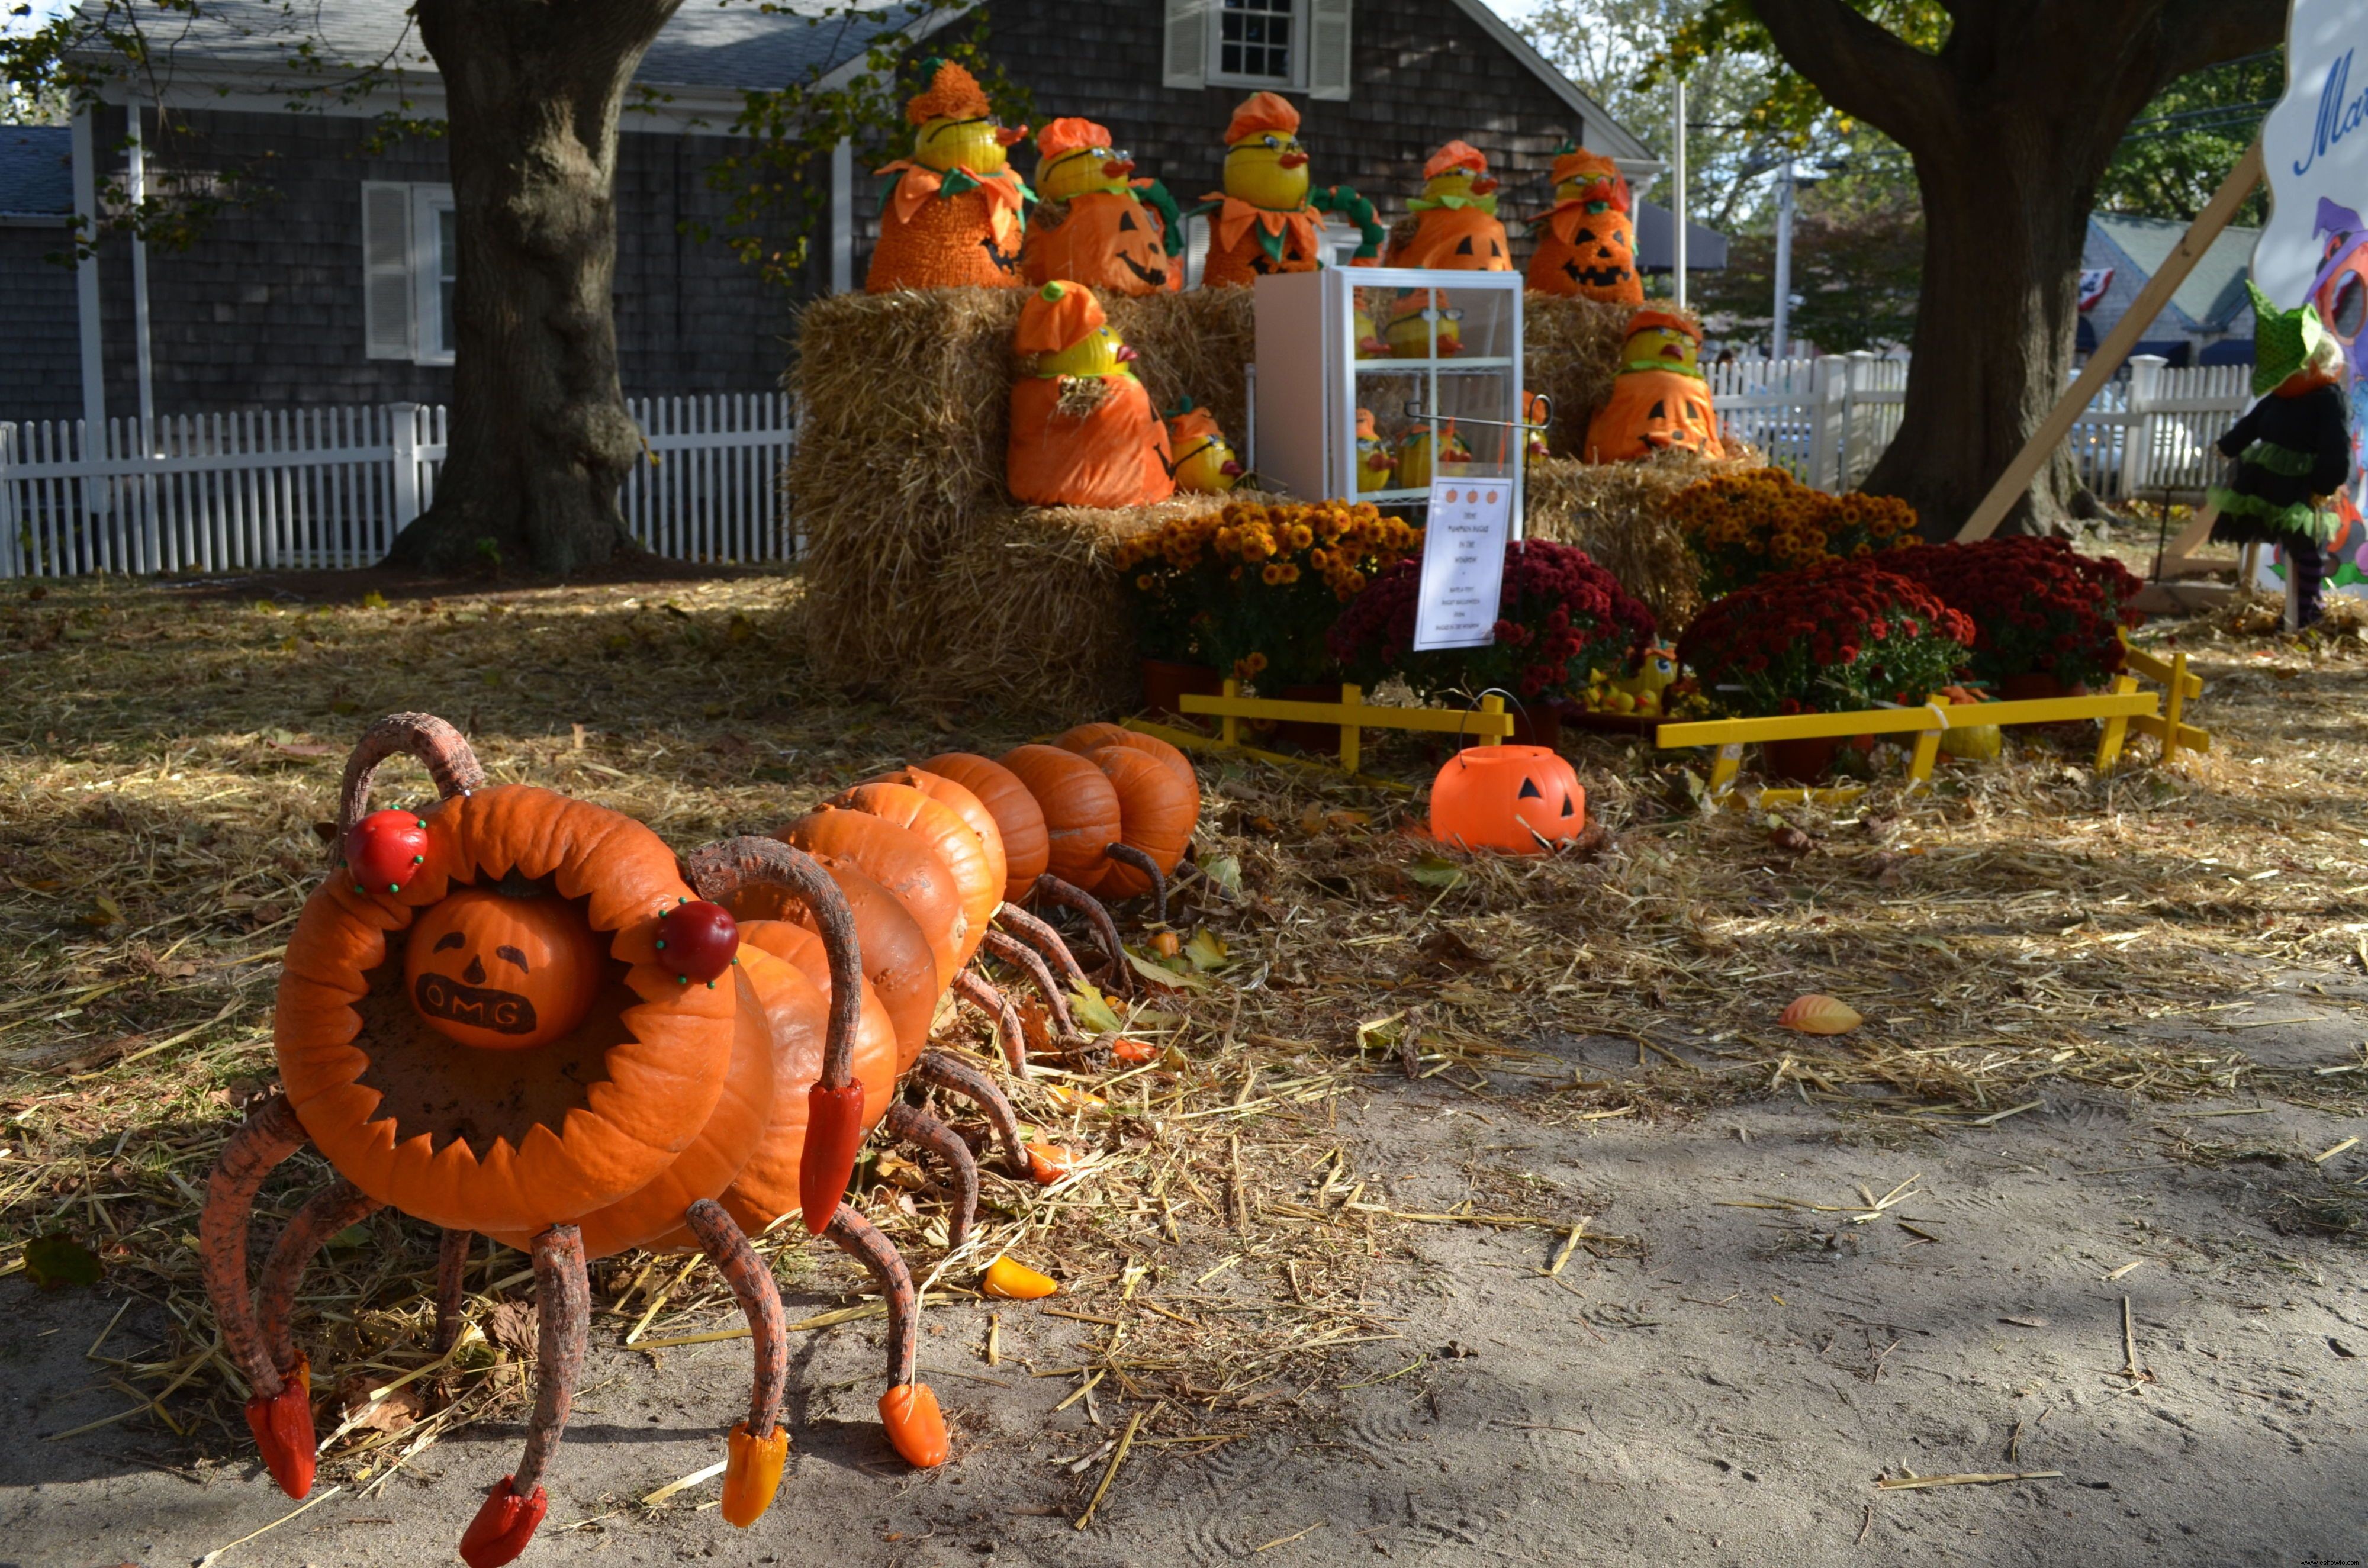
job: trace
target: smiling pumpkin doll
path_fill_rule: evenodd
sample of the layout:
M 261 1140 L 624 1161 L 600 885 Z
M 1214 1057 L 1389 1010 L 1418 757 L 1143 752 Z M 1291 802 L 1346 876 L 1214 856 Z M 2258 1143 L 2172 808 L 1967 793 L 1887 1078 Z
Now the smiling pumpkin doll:
M 1361 265 L 1376 259 L 1383 235 L 1370 202 L 1345 186 L 1312 191 L 1307 154 L 1298 136 L 1301 119 L 1296 108 L 1276 94 L 1261 90 L 1236 107 L 1227 128 L 1223 190 L 1208 194 L 1200 211 L 1211 216 L 1210 244 L 1201 283 L 1204 289 L 1247 284 L 1262 274 L 1314 271 L 1321 267 L 1323 212 L 1339 212 L 1357 223 L 1364 239 L 1355 256 Z
M 1604 302 L 1641 305 L 1645 297 L 1634 257 L 1634 235 L 1629 188 L 1611 159 L 1567 145 L 1557 156 L 1552 170 L 1556 202 L 1531 225 L 1536 242 L 1527 274 L 1527 287 L 1544 293 L 1588 298 Z
M 1421 194 L 1408 201 L 1409 216 L 1394 226 L 1387 265 L 1394 267 L 1471 270 L 1511 270 L 1509 242 L 1497 213 L 1498 182 L 1488 175 L 1486 155 L 1462 140 L 1452 140 L 1433 153 L 1424 167 L 1425 184 Z
M 1073 281 L 1054 280 L 1031 294 L 1022 308 L 1013 345 L 1021 361 L 1011 392 L 1006 483 L 1014 497 L 1026 504 L 1113 508 L 1151 504 L 1169 498 L 1175 488 L 1167 433 L 1131 366 L 1136 353 L 1121 340 L 1091 290 Z
M 1053 119 L 1035 134 L 1040 155 L 1034 180 L 1038 201 L 1026 226 L 1020 261 L 1026 281 L 1035 286 L 1056 280 L 1072 280 L 1104 292 L 1133 297 L 1181 287 L 1181 265 L 1172 254 L 1171 237 L 1181 232 L 1176 202 L 1157 180 L 1130 178 L 1135 166 L 1129 155 L 1114 149 L 1112 134 L 1101 125 L 1082 118 Z
M 1584 460 L 1600 463 L 1645 458 L 1659 450 L 1679 447 L 1713 459 L 1724 456 L 1712 395 L 1698 364 L 1702 329 L 1688 318 L 1662 310 L 1644 310 L 1631 318 L 1622 352 L 1623 367 L 1614 382 L 1611 397 L 1591 420 L 1585 439 Z
M 882 231 L 865 282 L 867 292 L 965 286 L 1019 287 L 1023 281 L 1019 272 L 1023 208 L 1034 196 L 1008 165 L 1008 148 L 1027 131 L 996 126 L 985 93 L 970 72 L 957 63 L 933 61 L 929 87 L 906 104 L 906 119 L 916 127 L 914 157 L 887 164 L 877 172 L 888 181 L 882 199 Z

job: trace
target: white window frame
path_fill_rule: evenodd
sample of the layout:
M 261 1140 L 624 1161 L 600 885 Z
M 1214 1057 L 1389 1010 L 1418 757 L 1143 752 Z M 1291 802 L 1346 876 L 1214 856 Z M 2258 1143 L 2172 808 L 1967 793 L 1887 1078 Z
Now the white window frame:
M 454 198 L 450 185 L 414 184 L 412 187 L 412 267 L 416 349 L 414 362 L 423 365 L 451 365 L 454 361 L 454 347 L 442 339 L 440 215 L 456 210 Z
M 405 361 L 425 366 L 449 366 L 454 362 L 453 346 L 441 340 L 439 216 L 456 207 L 450 186 L 441 184 L 366 181 L 362 184 L 363 238 L 364 347 L 367 358 Z M 381 216 L 399 215 L 394 251 L 402 259 L 374 266 L 372 256 L 383 236 L 371 233 L 369 215 L 373 197 L 398 196 L 398 201 L 381 204 Z M 399 342 L 372 336 L 372 301 L 380 297 L 401 299 L 404 315 Z M 378 285 L 393 286 L 391 295 L 379 296 Z
M 1309 55 L 1309 0 L 1290 0 L 1288 17 L 1291 31 L 1288 51 L 1289 73 L 1281 76 L 1227 73 L 1222 69 L 1224 17 L 1226 10 L 1225 0 L 1207 0 L 1207 47 L 1204 78 L 1207 85 L 1305 91 Z

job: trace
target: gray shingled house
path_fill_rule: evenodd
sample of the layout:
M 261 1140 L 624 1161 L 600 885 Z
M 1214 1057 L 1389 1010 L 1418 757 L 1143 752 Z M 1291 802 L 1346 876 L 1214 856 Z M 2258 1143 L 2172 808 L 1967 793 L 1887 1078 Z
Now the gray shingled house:
M 190 249 L 171 252 L 112 237 L 79 269 L 43 260 L 67 247 L 66 220 L 126 175 L 131 108 L 122 93 L 66 129 L 0 128 L 0 421 L 138 413 L 144 348 L 149 401 L 158 414 L 446 399 L 450 391 L 450 195 L 439 142 L 417 136 L 378 146 L 374 120 L 401 94 L 416 115 L 436 116 L 441 90 L 398 0 L 321 0 L 291 10 L 270 0 L 207 0 L 204 23 L 173 42 L 162 93 L 196 167 L 260 169 L 272 195 L 222 214 Z M 1641 188 L 1660 169 L 1647 147 L 1553 68 L 1480 0 L 982 0 L 997 63 L 1033 93 L 1039 118 L 1073 113 L 1101 120 L 1184 200 L 1215 187 L 1229 111 L 1247 92 L 1272 87 L 1299 102 L 1318 180 L 1357 186 L 1392 217 L 1418 187 L 1421 159 L 1457 135 L 1486 151 L 1506 182 L 1508 215 L 1544 206 L 1543 175 L 1559 142 L 1573 137 L 1622 161 Z M 746 91 L 861 69 L 867 41 L 884 21 L 910 17 L 923 36 L 966 17 L 972 6 L 887 6 L 871 17 L 818 25 L 785 6 L 692 0 L 646 54 L 621 136 L 615 302 L 623 387 L 638 396 L 764 391 L 780 372 L 792 303 L 695 225 L 722 226 L 728 197 L 708 188 L 707 169 L 745 144 L 727 133 Z M 839 290 L 861 279 L 875 221 L 875 182 L 845 146 L 810 199 L 831 208 L 807 286 Z M 401 79 L 378 92 L 290 105 L 289 49 L 305 36 L 347 61 L 391 55 Z M 1646 203 L 1639 214 L 1642 263 L 1667 262 L 1668 216 Z M 1717 237 L 1695 230 L 1694 263 L 1713 262 Z M 156 142 L 155 104 L 141 104 L 140 123 Z

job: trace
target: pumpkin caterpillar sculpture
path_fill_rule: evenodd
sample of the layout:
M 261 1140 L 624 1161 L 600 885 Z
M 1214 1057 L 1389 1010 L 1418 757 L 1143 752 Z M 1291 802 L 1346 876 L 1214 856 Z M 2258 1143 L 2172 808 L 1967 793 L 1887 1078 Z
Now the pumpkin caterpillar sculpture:
M 285 959 L 274 1038 L 284 1090 L 253 1108 L 211 1175 L 199 1231 L 205 1281 L 228 1352 L 252 1391 L 246 1418 L 272 1475 L 292 1497 L 309 1493 L 315 1466 L 308 1367 L 290 1329 L 302 1273 L 326 1239 L 382 1206 L 441 1227 L 434 1343 L 442 1355 L 458 1340 L 465 1267 L 478 1231 L 531 1254 L 540 1336 L 534 1414 L 519 1467 L 494 1487 L 461 1541 L 471 1568 L 508 1562 L 526 1549 L 548 1506 L 542 1483 L 565 1424 L 589 1329 L 588 1260 L 637 1247 L 702 1251 L 719 1267 L 750 1324 L 756 1368 L 748 1417 L 730 1434 L 722 1513 L 740 1527 L 768 1507 L 785 1462 L 786 1331 L 774 1278 L 746 1241 L 792 1212 L 865 1265 L 889 1306 L 888 1383 L 879 1406 L 892 1444 L 916 1467 L 942 1463 L 948 1442 L 935 1396 L 915 1379 L 917 1299 L 896 1248 L 841 1199 L 865 1133 L 879 1126 L 944 1158 L 954 1174 L 953 1245 L 973 1223 L 978 1176 L 967 1145 L 921 1104 L 930 1085 L 979 1100 L 1020 1173 L 1029 1168 L 1012 1109 L 990 1080 L 962 1058 L 926 1049 L 928 1024 L 948 983 L 998 1019 L 1008 1053 L 1019 1038 L 1009 1004 L 962 966 L 991 939 L 1035 954 L 985 926 L 992 908 L 1078 969 L 1052 928 L 999 903 L 1011 876 L 998 817 L 958 785 L 867 784 L 769 839 L 731 839 L 677 860 L 648 829 L 618 813 L 525 784 L 489 788 L 464 738 L 433 716 L 399 713 L 371 727 L 347 762 L 336 842 L 347 859 L 309 899 Z M 338 1172 L 290 1221 L 250 1289 L 247 1232 L 255 1196 L 271 1169 L 310 1142 Z M 405 751 L 426 765 L 441 798 L 427 811 L 364 812 L 379 764 Z M 1139 849 L 1154 889 L 1180 855 L 1184 840 L 1137 826 Z M 762 899 L 778 916 L 740 925 L 727 907 Z

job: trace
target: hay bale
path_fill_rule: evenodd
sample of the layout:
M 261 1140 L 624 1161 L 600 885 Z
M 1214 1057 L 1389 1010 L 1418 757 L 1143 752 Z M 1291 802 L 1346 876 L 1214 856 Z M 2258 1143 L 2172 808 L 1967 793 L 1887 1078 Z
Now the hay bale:
M 1669 515 L 1670 498 L 1691 483 L 1759 466 L 1756 454 L 1710 460 L 1681 450 L 1669 450 L 1638 461 L 1595 464 L 1558 457 L 1531 460 L 1525 473 L 1526 535 L 1579 546 L 1654 611 L 1664 641 L 1673 641 L 1701 607 L 1700 566 Z

